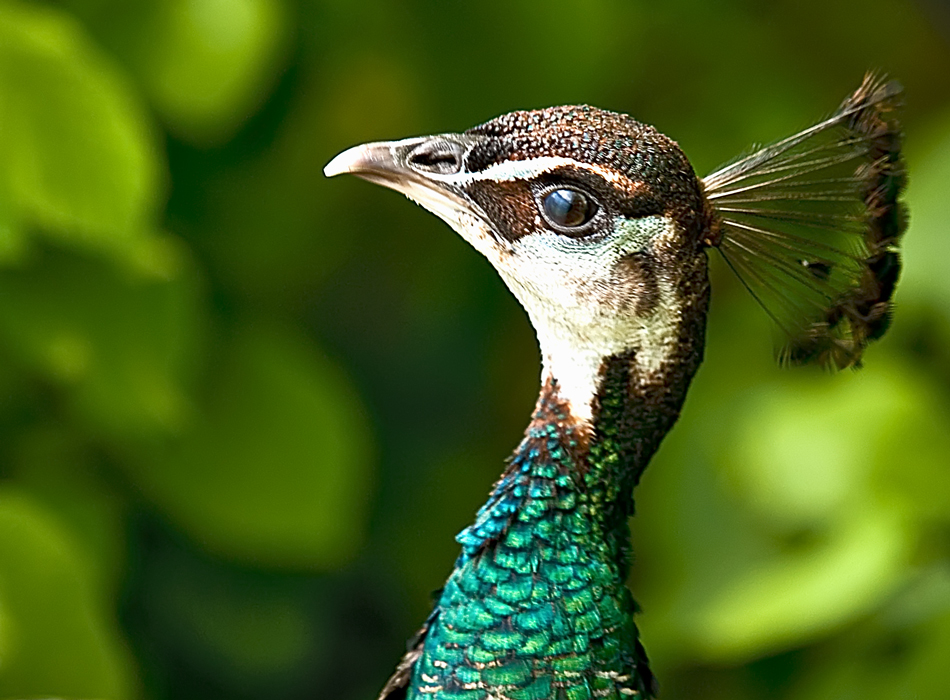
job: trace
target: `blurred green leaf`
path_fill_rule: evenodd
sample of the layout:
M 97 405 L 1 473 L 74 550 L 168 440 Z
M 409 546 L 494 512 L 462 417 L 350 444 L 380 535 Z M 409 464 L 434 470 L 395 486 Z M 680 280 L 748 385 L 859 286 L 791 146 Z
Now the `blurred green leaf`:
M 863 371 L 833 376 L 818 374 L 786 377 L 783 383 L 766 385 L 747 393 L 747 406 L 735 412 L 733 424 L 719 435 L 719 466 L 748 507 L 762 516 L 763 524 L 790 532 L 834 521 L 848 509 L 869 501 L 874 472 L 886 470 L 893 483 L 880 483 L 882 501 L 887 502 L 887 493 L 901 490 L 908 471 L 936 480 L 940 471 L 926 456 L 944 454 L 949 438 L 933 427 L 950 421 L 931 388 L 906 369 L 877 354 L 874 364 Z M 914 444 L 924 446 L 918 459 L 910 460 Z M 908 460 L 916 465 L 912 471 L 903 466 Z
M 103 473 L 104 469 L 79 436 L 61 425 L 33 425 L 15 440 L 12 451 L 11 475 L 22 490 L 53 511 L 75 541 L 76 551 L 88 569 L 92 587 L 102 595 L 102 601 L 105 606 L 117 595 L 122 583 L 127 545 L 125 535 L 126 500 Z
M 827 540 L 797 552 L 758 561 L 750 561 L 747 570 L 736 572 L 736 578 L 721 590 L 709 592 L 708 600 L 695 613 L 691 625 L 698 656 L 705 661 L 729 662 L 746 661 L 800 645 L 870 610 L 887 598 L 906 578 L 910 543 L 900 520 L 886 511 L 870 510 L 863 514 L 856 514 L 829 534 Z
M 950 450 L 950 438 L 942 428 L 950 419 L 931 388 L 888 356 L 878 354 L 877 363 L 859 372 L 830 376 L 815 372 L 785 373 L 730 398 L 724 391 L 716 394 L 722 411 L 693 426 L 693 435 L 673 435 L 673 457 L 685 463 L 672 467 L 668 450 L 662 463 L 668 500 L 661 517 L 647 526 L 661 529 L 665 551 L 653 566 L 663 569 L 664 593 L 655 600 L 660 617 L 644 624 L 646 634 L 658 628 L 658 645 L 676 655 L 716 662 L 743 662 L 806 644 L 874 611 L 907 580 L 921 525 L 946 510 L 950 489 L 945 456 Z M 703 471 L 714 467 L 689 458 L 691 441 L 713 460 L 721 478 L 713 484 Z M 707 391 L 724 380 L 720 377 L 698 384 Z
M 285 38 L 290 29 L 283 0 L 163 0 L 145 5 L 136 26 L 137 39 L 133 59 L 145 88 L 159 112 L 176 135 L 192 142 L 204 144 L 224 142 L 259 107 L 267 90 L 273 83 L 285 53 Z
M 117 632 L 114 620 L 102 604 L 103 597 L 91 587 L 89 573 L 71 538 L 48 511 L 27 495 L 9 486 L 0 488 L 0 697 L 47 697 L 53 695 L 121 700 L 134 697 L 135 691 L 130 659 Z
M 232 693 L 263 692 L 280 696 L 285 686 L 297 683 L 320 666 L 320 658 L 313 658 L 315 650 L 325 654 L 332 640 L 326 638 L 325 620 L 313 610 L 313 587 L 268 576 L 214 567 L 176 551 L 168 551 L 156 557 L 154 571 L 147 583 L 147 611 L 154 636 L 186 658 L 196 662 Z
M 261 321 L 241 327 L 216 365 L 206 405 L 187 436 L 159 460 L 142 461 L 131 476 L 192 537 L 214 552 L 264 565 L 321 570 L 337 568 L 355 553 L 363 538 L 370 503 L 367 497 L 372 471 L 372 440 L 361 403 L 343 372 L 316 349 L 292 334 Z
M 789 688 L 787 697 L 814 700 L 890 700 L 897 697 L 918 700 L 944 700 L 947 690 L 946 661 L 950 656 L 950 568 L 939 564 L 919 573 L 913 585 L 909 586 L 886 608 L 866 622 L 845 633 L 843 642 L 824 653 L 812 654 L 800 681 Z
M 929 302 L 930 306 L 950 320 L 950 276 L 946 271 L 946 262 L 950 257 L 950 238 L 945 234 L 950 209 L 947 205 L 946 193 L 950 177 L 950 117 L 944 117 L 934 128 L 924 148 L 918 145 L 913 159 L 907 197 L 910 215 L 910 225 L 903 244 L 904 269 L 897 299 L 918 302 Z
M 5 1 L 0 7 L 0 145 L 0 256 L 15 257 L 22 251 L 22 228 L 35 229 L 68 243 L 137 256 L 137 247 L 148 245 L 147 236 L 158 200 L 160 169 L 154 141 L 145 113 L 120 71 L 88 40 L 81 26 L 64 13 L 33 5 Z
M 168 434 L 181 428 L 191 408 L 182 383 L 196 356 L 197 287 L 194 277 L 183 256 L 177 253 L 178 278 L 171 281 L 121 273 L 103 262 L 49 251 L 25 266 L 0 272 L 0 339 L 24 366 L 65 390 L 69 405 L 97 432 L 123 438 Z

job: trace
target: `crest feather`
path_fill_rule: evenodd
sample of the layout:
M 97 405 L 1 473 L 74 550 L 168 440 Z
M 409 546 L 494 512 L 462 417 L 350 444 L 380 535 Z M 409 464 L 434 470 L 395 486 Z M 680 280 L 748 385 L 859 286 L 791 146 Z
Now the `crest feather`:
M 865 346 L 883 335 L 890 324 L 892 296 L 900 272 L 899 241 L 906 227 L 906 215 L 900 199 L 906 180 L 901 151 L 902 134 L 897 119 L 902 90 L 899 83 L 868 73 L 860 86 L 830 117 L 805 130 L 742 157 L 703 178 L 703 186 L 716 220 L 706 244 L 717 248 L 745 286 L 788 337 L 780 353 L 782 361 L 795 364 L 816 363 L 835 369 L 859 365 Z

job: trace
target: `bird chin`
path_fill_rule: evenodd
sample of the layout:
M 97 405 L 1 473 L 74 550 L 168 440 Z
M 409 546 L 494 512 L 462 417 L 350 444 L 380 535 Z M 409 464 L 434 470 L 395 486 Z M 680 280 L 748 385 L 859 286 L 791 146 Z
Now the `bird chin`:
M 398 183 L 380 183 L 400 192 L 415 203 L 434 214 L 445 222 L 465 240 L 494 264 L 500 255 L 502 247 L 486 218 L 475 204 L 452 192 L 434 188 L 427 182 L 417 182 L 413 180 L 404 180 Z
M 472 216 L 470 203 L 458 196 L 440 189 L 435 189 L 427 183 L 423 183 L 412 180 L 405 180 L 399 183 L 388 185 L 394 189 L 401 192 L 412 201 L 439 217 L 454 228 L 462 220 L 463 215 Z

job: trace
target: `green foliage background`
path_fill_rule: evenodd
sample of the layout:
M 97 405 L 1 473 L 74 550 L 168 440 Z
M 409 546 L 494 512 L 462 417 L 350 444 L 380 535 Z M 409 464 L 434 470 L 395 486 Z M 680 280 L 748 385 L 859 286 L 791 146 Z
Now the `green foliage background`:
M 832 110 L 870 68 L 882 68 L 905 82 L 911 221 L 893 331 L 867 354 L 865 370 L 834 375 L 775 367 L 767 319 L 716 260 L 708 356 L 677 425 L 638 491 L 634 588 L 643 607 L 642 630 L 668 700 L 783 698 L 801 700 L 946 699 L 950 692 L 950 242 L 950 16 L 936 0 L 649 2 L 616 0 L 483 2 L 290 0 L 66 0 L 30 3 L 1 0 L 0 5 L 0 698 L 60 697 L 81 699 L 374 698 L 453 563 L 455 533 L 470 520 L 525 425 L 536 391 L 538 356 L 526 318 L 486 264 L 441 223 L 390 192 L 320 175 L 326 160 L 354 142 L 462 129 L 508 110 L 582 101 L 630 113 L 677 139 L 702 174 L 752 144 L 781 137 Z

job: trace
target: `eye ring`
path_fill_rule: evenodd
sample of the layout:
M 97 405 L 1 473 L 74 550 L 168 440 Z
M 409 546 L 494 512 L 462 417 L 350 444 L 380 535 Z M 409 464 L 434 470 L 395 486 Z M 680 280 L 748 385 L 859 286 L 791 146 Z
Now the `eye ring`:
M 581 235 L 587 231 L 588 225 L 598 212 L 599 208 L 597 201 L 588 193 L 574 186 L 551 186 L 541 191 L 537 197 L 539 211 L 549 226 L 558 232 L 566 235 L 575 236 Z

